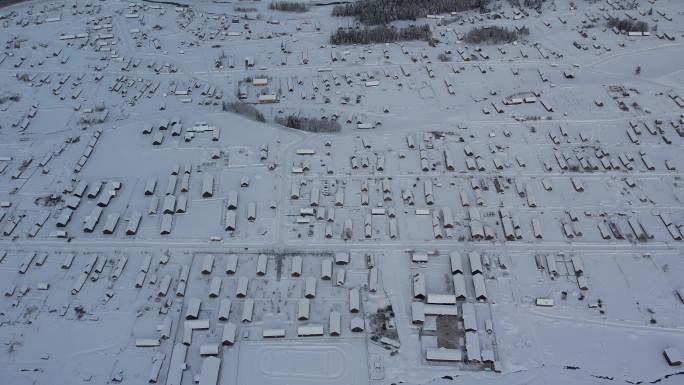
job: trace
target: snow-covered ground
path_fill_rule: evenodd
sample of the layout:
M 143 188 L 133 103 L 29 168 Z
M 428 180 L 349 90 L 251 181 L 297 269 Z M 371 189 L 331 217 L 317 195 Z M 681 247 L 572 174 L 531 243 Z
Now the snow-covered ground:
M 269 10 L 270 1 L 66 1 L 27 1 L 0 9 L 0 220 L 0 384 L 345 384 L 550 384 L 683 383 L 683 367 L 667 363 L 664 350 L 684 352 L 684 218 L 682 170 L 684 166 L 684 3 L 674 0 L 546 1 L 540 11 L 491 0 L 490 11 L 437 15 L 414 22 L 429 24 L 437 41 L 345 46 L 329 45 L 331 32 L 358 24 L 351 18 L 331 17 L 332 6 L 311 2 L 308 12 L 288 13 Z M 529 36 L 513 43 L 475 46 L 461 40 L 471 28 L 496 25 L 529 29 Z M 288 115 L 338 121 L 340 132 L 314 133 L 279 126 L 274 119 Z M 647 21 L 650 32 L 643 37 L 606 27 L 608 17 Z M 263 122 L 224 110 L 223 105 L 241 100 L 259 110 Z M 456 361 L 433 360 L 434 353 Z

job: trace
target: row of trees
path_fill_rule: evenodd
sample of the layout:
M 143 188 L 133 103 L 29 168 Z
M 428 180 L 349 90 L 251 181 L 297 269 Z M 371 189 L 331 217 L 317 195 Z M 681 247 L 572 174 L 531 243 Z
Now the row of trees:
M 320 132 L 324 133 L 337 132 L 341 130 L 340 124 L 336 121 L 312 118 L 301 117 L 293 115 L 289 115 L 285 116 L 279 116 L 274 119 L 275 123 L 288 127 L 305 131 L 318 133 Z
M 513 6 L 521 7 L 522 6 L 527 7 L 525 8 L 541 9 L 541 8 L 543 4 L 546 0 L 509 0 L 509 3 Z
M 287 127 L 310 132 L 319 133 L 331 133 L 341 131 L 341 125 L 336 121 L 322 119 L 302 117 L 294 115 L 289 115 L 285 116 L 278 116 L 274 118 L 274 123 Z M 235 102 L 227 102 L 223 101 L 223 111 L 233 112 L 259 122 L 266 122 L 264 115 L 253 105 L 239 101 Z
M 429 25 L 426 24 L 418 26 L 411 25 L 410 27 L 398 28 L 391 26 L 381 26 L 359 29 L 345 29 L 341 28 L 331 34 L 330 40 L 331 44 L 339 45 L 358 44 L 387 43 L 400 41 L 421 40 L 429 40 L 432 35 Z
M 236 102 L 225 102 L 224 100 L 222 107 L 223 111 L 227 111 L 239 114 L 253 120 L 260 122 L 265 122 L 266 120 L 262 113 L 255 107 L 249 104 L 240 101 Z
M 269 9 L 274 10 L 286 12 L 307 12 L 309 9 L 309 5 L 306 3 L 294 1 L 274 1 L 269 4 Z
M 397 20 L 412 20 L 432 14 L 446 13 L 451 12 L 459 12 L 478 9 L 483 12 L 488 10 L 487 6 L 491 0 L 361 0 L 356 2 L 335 6 L 332 12 L 332 16 L 350 17 L 354 17 L 363 24 L 370 25 L 376 25 L 385 24 Z
M 648 31 L 649 27 L 647 22 L 641 21 L 637 21 L 626 18 L 622 19 L 615 17 L 610 17 L 607 22 L 607 26 L 610 28 L 616 27 L 619 30 L 630 32 L 644 32 Z
M 21 100 L 21 96 L 20 94 L 12 93 L 5 93 L 1 95 L 0 96 L 0 104 L 4 104 L 10 101 L 15 102 L 17 102 Z
M 492 44 L 509 43 L 520 39 L 529 35 L 529 30 L 527 27 L 523 27 L 516 30 L 510 30 L 504 27 L 498 26 L 490 26 L 486 27 L 477 27 L 472 29 L 465 35 L 464 40 L 465 42 L 473 44 Z
M 26 0 L 0 0 L 0 8 L 4 7 L 18 3 L 28 1 Z

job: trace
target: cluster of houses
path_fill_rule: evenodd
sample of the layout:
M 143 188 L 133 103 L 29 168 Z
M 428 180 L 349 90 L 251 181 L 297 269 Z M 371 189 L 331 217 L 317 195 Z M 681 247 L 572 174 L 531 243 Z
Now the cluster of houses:
M 86 147 L 81 156 L 75 165 L 73 169 L 74 173 L 79 173 L 89 160 L 91 155 L 94 150 L 103 131 L 102 128 L 97 128 L 94 132 L 92 137 L 88 143 L 87 143 Z
M 89 215 L 84 217 L 82 230 L 86 233 L 93 232 L 103 216 L 104 211 L 118 194 L 122 187 L 122 183 L 117 181 L 96 181 L 89 183 L 83 180 L 67 187 L 64 192 L 68 194 L 65 199 L 61 210 L 57 218 L 56 225 L 59 229 L 67 227 L 78 208 L 86 206 L 90 202 L 96 202 Z M 121 215 L 115 212 L 107 215 L 102 230 L 102 234 L 113 234 L 116 230 Z M 139 222 L 140 218 L 134 214 L 131 218 L 130 225 L 136 229 Z
M 144 196 L 150 197 L 147 215 L 154 215 L 161 214 L 160 235 L 166 235 L 171 234 L 174 220 L 174 215 L 186 213 L 188 209 L 190 185 L 190 180 L 193 168 L 191 163 L 185 163 L 183 166 L 177 165 L 172 168 L 164 191 L 159 190 L 160 195 L 157 195 L 157 179 L 153 177 L 148 178 L 145 184 L 144 191 Z M 206 196 L 208 190 L 211 197 L 213 186 L 213 179 L 205 174 L 202 189 L 202 196 Z M 161 212 L 158 210 L 161 202 Z
M 548 277 L 552 280 L 558 279 L 560 277 L 570 277 L 575 279 L 578 287 L 581 291 L 585 291 L 589 290 L 589 283 L 583 259 L 580 255 L 573 255 L 568 258 L 563 254 L 559 254 L 555 255 L 551 254 L 544 255 L 536 254 L 535 259 L 536 265 L 539 270 L 545 272 Z M 539 297 L 536 302 L 537 306 L 553 306 L 553 301 L 549 302 L 546 298 L 539 299 Z
M 207 376 L 213 378 L 218 375 L 214 363 L 221 364 L 222 350 L 236 344 L 239 340 L 256 339 L 266 340 L 288 338 L 325 337 L 338 337 L 348 333 L 360 333 L 366 330 L 361 288 L 345 285 L 346 267 L 350 262 L 350 253 L 340 252 L 328 257 L 289 256 L 278 262 L 268 255 L 245 256 L 234 254 L 221 255 L 207 254 L 196 256 L 196 265 L 182 264 L 174 274 L 168 268 L 162 273 L 151 274 L 151 256 L 142 257 L 135 281 L 135 288 L 151 285 L 160 299 L 181 298 L 183 305 L 183 317 L 180 325 L 176 325 L 172 316 L 162 314 L 156 335 L 135 339 L 135 346 L 142 349 L 161 349 L 166 341 L 173 341 L 174 329 L 182 330 L 182 338 L 173 345 L 168 366 L 167 383 L 181 384 L 186 369 L 190 351 L 198 351 L 203 364 L 197 373 L 200 378 Z M 270 280 L 275 280 L 273 274 L 280 274 L 290 282 L 302 281 L 301 297 L 297 298 L 299 288 L 288 294 L 296 296 L 285 301 L 294 308 L 294 317 L 281 326 L 272 323 L 264 324 L 259 317 L 262 306 L 269 306 L 255 295 Z M 338 288 L 337 293 L 345 293 L 346 310 L 335 308 L 323 316 L 317 308 L 318 286 L 328 282 Z M 154 383 L 159 376 L 160 370 L 168 356 L 160 350 L 154 356 L 149 379 Z M 368 290 L 377 290 L 377 271 L 369 275 Z M 314 264 L 320 265 L 320 276 L 307 276 Z M 282 263 L 282 271 L 277 273 L 275 263 Z M 122 269 L 126 262 L 124 258 L 116 265 Z M 205 286 L 203 295 L 199 289 L 200 282 Z M 166 264 L 169 258 L 165 256 L 159 263 Z M 245 272 L 253 266 L 256 261 L 255 271 Z M 236 288 L 234 292 L 228 292 L 228 286 Z M 288 335 L 294 326 L 295 335 Z M 348 320 L 348 328 L 343 324 L 343 320 Z M 322 306 L 327 300 L 323 299 Z
M 333 238 L 335 234 L 335 223 L 342 222 L 340 238 L 345 240 L 353 238 L 353 222 L 350 217 L 340 221 L 336 216 L 336 210 L 348 207 L 345 201 L 346 188 L 342 185 L 338 185 L 335 193 L 331 194 L 330 190 L 327 186 L 323 186 L 323 192 L 319 186 L 306 186 L 299 182 L 293 182 L 291 186 L 290 200 L 296 202 L 303 196 L 302 188 L 307 187 L 309 197 L 308 207 L 298 208 L 298 214 L 295 218 L 295 225 L 309 225 L 318 221 L 324 224 L 324 238 L 329 239 Z M 387 219 L 388 226 L 387 233 L 390 239 L 396 239 L 398 235 L 398 227 L 395 208 L 376 207 L 364 210 L 363 219 L 363 237 L 367 239 L 373 238 L 376 234 L 373 224 L 373 218 L 381 217 Z M 361 183 L 361 206 L 369 206 L 369 180 Z M 381 183 L 383 190 L 383 194 L 391 200 L 391 185 L 389 180 L 385 179 Z M 329 207 L 321 202 L 321 195 L 333 197 L 332 203 Z
M 422 330 L 425 359 L 428 363 L 465 363 L 471 365 L 483 365 L 495 369 L 499 366 L 495 359 L 495 345 L 491 342 L 494 337 L 493 325 L 489 315 L 478 321 L 478 313 L 481 317 L 486 313 L 475 309 L 487 309 L 488 298 L 485 275 L 487 271 L 480 252 L 471 251 L 464 257 L 459 251 L 451 251 L 448 256 L 449 269 L 452 280 L 451 291 L 444 293 L 434 293 L 427 290 L 426 274 L 421 271 L 412 273 L 412 284 L 413 300 L 411 304 L 411 322 Z M 443 333 L 453 333 L 455 330 L 463 334 L 456 346 L 433 346 L 425 336 Z M 431 269 L 430 262 L 431 256 L 427 253 L 414 251 L 411 256 L 413 264 L 426 264 L 428 273 Z M 436 323 L 437 317 L 453 320 L 449 323 Z M 484 324 L 484 330 L 480 330 L 480 324 Z M 454 329 L 447 331 L 439 328 Z M 480 342 L 484 340 L 485 348 Z M 487 256 L 487 267 L 490 262 Z

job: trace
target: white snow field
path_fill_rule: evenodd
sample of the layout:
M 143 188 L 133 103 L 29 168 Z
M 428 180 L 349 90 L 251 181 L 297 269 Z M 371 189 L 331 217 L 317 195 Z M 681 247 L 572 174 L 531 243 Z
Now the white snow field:
M 107 384 L 226 385 L 548 385 L 683 384 L 684 377 L 684 73 L 684 2 L 676 0 L 352 0 L 348 1 L 98 0 L 0 1 L 0 385 L 103 385 Z

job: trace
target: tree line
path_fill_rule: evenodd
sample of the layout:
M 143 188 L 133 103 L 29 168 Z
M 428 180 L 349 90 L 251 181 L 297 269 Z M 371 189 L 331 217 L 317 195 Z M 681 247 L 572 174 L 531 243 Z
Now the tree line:
M 418 26 L 411 25 L 407 27 L 399 28 L 391 26 L 384 26 L 370 27 L 358 29 L 348 29 L 340 28 L 331 34 L 330 39 L 331 44 L 339 45 L 360 44 L 385 43 L 389 43 L 401 41 L 420 40 L 430 40 L 432 33 L 428 24 Z
M 249 104 L 240 101 L 236 102 L 226 102 L 224 101 L 222 105 L 223 111 L 233 112 L 246 117 L 253 120 L 260 122 L 265 122 L 266 120 L 263 114 L 255 107 Z
M 363 0 L 336 6 L 332 10 L 332 16 L 347 17 L 354 17 L 363 24 L 370 25 L 376 25 L 385 24 L 397 20 L 412 20 L 432 14 L 436 14 L 472 10 L 488 11 L 488 5 L 491 0 Z
M 622 19 L 615 17 L 610 17 L 607 22 L 608 27 L 611 28 L 615 27 L 619 30 L 630 32 L 644 32 L 648 31 L 649 27 L 647 22 L 641 21 L 637 21 L 626 18 Z
M 288 127 L 305 131 L 318 133 L 319 132 L 339 132 L 341 128 L 340 124 L 336 121 L 313 118 L 301 117 L 293 115 L 288 115 L 286 116 L 279 116 L 274 119 L 275 123 Z
M 527 8 L 530 8 L 540 10 L 542 6 L 546 0 L 508 0 L 510 5 L 519 7 L 523 6 Z
M 18 3 L 25 2 L 29 0 L 0 0 L 0 8 L 4 7 Z
M 470 30 L 464 37 L 465 42 L 473 44 L 492 44 L 509 43 L 513 42 L 529 35 L 529 29 L 524 26 L 518 29 L 510 30 L 504 27 L 498 26 L 488 26 L 484 27 L 477 27 Z
M 269 9 L 274 10 L 286 12 L 307 12 L 309 9 L 309 5 L 306 3 L 294 1 L 274 1 L 269 4 Z

